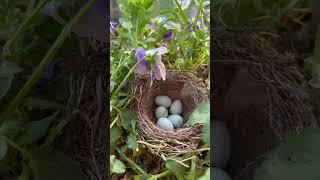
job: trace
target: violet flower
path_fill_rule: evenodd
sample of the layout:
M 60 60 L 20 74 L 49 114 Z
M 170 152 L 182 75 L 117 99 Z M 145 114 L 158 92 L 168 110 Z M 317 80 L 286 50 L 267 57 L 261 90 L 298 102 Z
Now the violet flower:
M 192 18 L 195 18 L 197 13 L 198 9 L 199 8 L 195 7 L 191 10 L 191 14 Z
M 150 22 L 149 25 L 150 28 L 154 28 L 155 24 L 154 22 Z
M 115 21 L 111 21 L 110 24 L 110 32 L 115 35 L 118 35 L 117 29 L 116 28 L 118 24 L 119 23 Z
M 121 90 L 124 91 L 125 91 L 129 84 L 129 81 L 128 80 L 122 85 Z
M 140 75 L 144 75 L 148 73 L 148 66 L 146 61 L 141 59 L 145 58 L 144 57 L 146 53 L 146 51 L 142 48 L 139 49 L 138 48 L 135 54 L 135 56 L 138 62 L 139 60 L 140 62 L 136 67 L 134 70 L 135 73 Z
M 161 80 L 166 80 L 166 70 L 165 66 L 161 60 L 161 55 L 167 53 L 168 51 L 166 47 L 160 47 L 158 48 L 157 48 L 146 51 L 142 48 L 138 49 L 136 52 L 135 56 L 138 62 L 139 60 L 140 62 L 134 70 L 135 73 L 139 75 L 145 75 L 149 73 L 151 78 L 151 86 L 154 79 Z M 155 60 L 156 62 L 156 64 L 152 64 L 150 71 L 148 69 L 148 65 L 146 61 L 142 59 L 147 55 L 155 55 L 153 54 L 157 54 L 157 56 Z
M 187 9 L 189 6 L 191 2 L 191 0 L 178 0 L 182 9 L 183 10 Z
M 173 36 L 173 32 L 172 31 L 168 32 L 168 33 L 163 35 L 163 38 L 168 39 L 169 39 Z

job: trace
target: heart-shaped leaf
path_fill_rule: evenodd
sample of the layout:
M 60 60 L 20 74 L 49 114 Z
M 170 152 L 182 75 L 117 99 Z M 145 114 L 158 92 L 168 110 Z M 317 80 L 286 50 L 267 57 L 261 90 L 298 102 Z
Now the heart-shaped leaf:
M 123 173 L 126 171 L 126 168 L 124 164 L 119 160 L 115 158 L 115 155 L 111 155 L 110 158 L 110 170 L 111 174 L 114 173 L 122 174 Z
M 17 143 L 21 145 L 30 144 L 34 143 L 35 142 L 46 135 L 50 125 L 55 119 L 58 113 L 54 113 L 54 114 L 43 119 L 42 120 L 29 122 L 26 127 L 26 132 L 20 136 L 19 137 L 17 140 Z
M 208 124 L 210 121 L 210 104 L 207 102 L 202 102 L 194 109 L 192 113 L 189 117 L 187 121 L 184 126 L 191 126 L 197 124 Z
M 4 97 L 8 92 L 10 90 L 13 78 L 13 76 L 10 76 L 6 77 L 0 77 L 0 99 Z
M 110 147 L 113 148 L 111 147 L 115 146 L 116 143 L 121 136 L 122 134 L 122 129 L 121 129 L 118 127 L 113 127 L 112 129 L 111 127 L 110 134 Z

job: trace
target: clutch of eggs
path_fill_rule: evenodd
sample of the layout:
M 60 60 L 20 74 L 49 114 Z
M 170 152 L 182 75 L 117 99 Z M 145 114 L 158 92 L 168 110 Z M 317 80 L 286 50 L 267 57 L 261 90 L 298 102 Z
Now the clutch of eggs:
M 177 99 L 173 101 L 172 102 L 171 98 L 165 95 L 160 95 L 155 98 L 155 102 L 158 106 L 155 111 L 155 115 L 158 120 L 157 121 L 157 125 L 162 129 L 168 131 L 174 131 L 174 128 L 178 128 L 182 126 L 183 122 L 183 119 L 181 115 L 183 109 L 182 108 L 182 104 L 181 100 Z M 170 111 L 170 116 L 169 114 Z

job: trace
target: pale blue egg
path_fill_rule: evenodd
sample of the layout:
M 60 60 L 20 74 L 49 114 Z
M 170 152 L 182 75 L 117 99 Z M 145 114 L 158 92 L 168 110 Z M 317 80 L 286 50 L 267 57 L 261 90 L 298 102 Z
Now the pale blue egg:
M 171 121 L 167 118 L 160 118 L 157 122 L 158 127 L 159 127 L 164 130 L 169 131 L 174 131 L 174 127 Z
M 168 118 L 172 123 L 175 128 L 181 127 L 183 123 L 183 118 L 179 115 L 173 114 L 175 115 L 170 115 Z

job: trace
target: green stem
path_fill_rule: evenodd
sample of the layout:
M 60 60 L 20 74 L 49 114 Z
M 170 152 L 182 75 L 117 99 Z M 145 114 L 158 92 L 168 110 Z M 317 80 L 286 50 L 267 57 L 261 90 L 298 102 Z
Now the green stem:
M 110 130 L 114 125 L 119 119 L 119 116 L 117 116 L 114 121 L 110 124 Z
M 41 148 L 47 147 L 51 145 L 49 144 L 52 144 L 56 137 L 60 134 L 62 130 L 71 120 L 71 115 L 68 115 L 65 119 L 61 120 L 57 126 L 51 129 L 50 133 L 43 144 L 42 143 Z
M 39 4 L 31 13 L 27 14 L 27 17 L 19 27 L 10 40 L 6 42 L 6 43 L 3 47 L 3 54 L 6 55 L 10 53 L 10 49 L 14 42 L 18 39 L 19 35 L 21 35 L 24 30 L 25 32 L 25 30 L 30 22 L 37 14 L 42 8 L 49 0 L 42 0 Z
M 121 88 L 129 78 L 133 71 L 133 70 L 143 59 L 139 61 L 130 69 L 130 70 L 121 83 L 116 90 L 112 95 L 110 99 L 111 99 L 118 94 Z
M 0 136 L 0 140 L 1 139 L 14 148 L 19 151 L 25 156 L 29 158 L 30 158 L 30 156 L 29 152 L 28 152 L 16 143 L 10 139 L 4 136 Z
M 176 0 L 175 1 L 175 2 L 177 6 L 181 16 L 182 16 L 182 18 L 184 21 L 185 25 L 189 24 L 186 22 L 188 22 L 187 18 L 180 5 L 178 1 Z
M 122 59 L 119 63 L 119 64 L 117 68 L 115 71 L 116 72 L 113 72 L 110 78 L 112 81 L 113 78 L 117 73 L 123 65 L 131 56 L 128 56 L 123 62 Z
M 116 149 L 117 151 L 121 157 L 129 163 L 131 167 L 137 170 L 142 174 L 147 174 L 143 169 L 129 158 L 124 154 L 122 153 L 121 152 L 117 147 Z
M 197 12 L 196 16 L 194 20 L 194 24 L 197 24 L 200 14 L 200 13 L 202 10 L 203 0 L 200 0 L 200 1 Z
M 147 180 L 155 180 L 166 176 L 172 173 L 168 170 L 165 171 L 159 174 L 155 175 L 154 175 Z
M 11 102 L 7 108 L 1 115 L 0 120 L 0 124 L 10 115 L 21 102 L 22 100 L 27 94 L 31 89 L 36 82 L 42 75 L 49 64 L 53 59 L 61 46 L 65 40 L 68 36 L 72 29 L 72 28 L 89 9 L 94 4 L 96 0 L 89 0 L 81 9 L 64 28 L 60 34 L 43 59 L 37 67 L 29 80 L 25 83 L 23 87 L 18 93 L 14 99 Z

